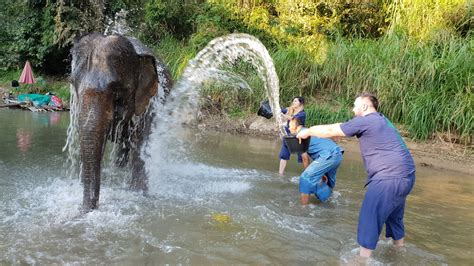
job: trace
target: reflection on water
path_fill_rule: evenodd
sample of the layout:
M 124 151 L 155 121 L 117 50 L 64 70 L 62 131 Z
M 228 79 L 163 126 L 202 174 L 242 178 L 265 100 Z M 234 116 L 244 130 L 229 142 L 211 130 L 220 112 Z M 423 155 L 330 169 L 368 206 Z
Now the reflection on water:
M 20 151 L 24 153 L 27 152 L 31 144 L 32 132 L 23 128 L 18 128 L 16 134 L 17 142 L 17 146 Z
M 279 142 L 242 136 L 185 130 L 177 131 L 180 140 L 166 142 L 170 152 L 153 151 L 147 162 L 150 174 L 150 196 L 146 197 L 128 190 L 122 181 L 125 177 L 122 169 L 105 168 L 99 210 L 80 216 L 78 210 L 82 200 L 82 188 L 77 179 L 69 179 L 63 164 L 67 156 L 60 151 L 65 142 L 68 113 L 52 113 L 36 114 L 20 111 L 0 110 L 0 133 L 3 140 L 0 145 L 0 264 L 150 264 L 162 263 L 205 264 L 338 264 L 353 260 L 357 252 L 356 233 L 358 212 L 364 192 L 364 172 L 358 151 L 347 150 L 338 174 L 338 184 L 330 200 L 324 203 L 313 202 L 311 206 L 299 206 L 297 189 L 298 177 L 301 167 L 291 160 L 286 178 L 276 175 Z M 457 173 L 419 168 L 415 187 L 408 200 L 406 213 L 407 249 L 394 249 L 389 241 L 382 239 L 370 264 L 434 265 L 449 264 L 470 264 L 473 260 L 474 181 L 472 177 Z M 230 217 L 223 222 L 215 217 Z

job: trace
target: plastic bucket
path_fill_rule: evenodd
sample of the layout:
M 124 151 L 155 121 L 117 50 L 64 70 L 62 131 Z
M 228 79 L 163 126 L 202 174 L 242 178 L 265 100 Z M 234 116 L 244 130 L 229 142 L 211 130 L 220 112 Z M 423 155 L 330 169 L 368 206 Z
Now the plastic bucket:
M 257 115 L 264 117 L 268 119 L 270 119 L 273 115 L 270 105 L 268 100 L 262 101 L 260 107 L 257 113 Z
M 309 144 L 310 138 L 304 139 L 301 140 L 301 144 L 299 143 L 299 139 L 292 135 L 290 136 L 284 136 L 283 139 L 285 142 L 291 153 L 302 153 L 306 152 L 309 146 Z
M 323 181 L 321 181 L 317 186 L 315 195 L 316 195 L 321 202 L 325 201 L 331 196 L 332 192 L 332 188 L 330 188 L 328 184 Z

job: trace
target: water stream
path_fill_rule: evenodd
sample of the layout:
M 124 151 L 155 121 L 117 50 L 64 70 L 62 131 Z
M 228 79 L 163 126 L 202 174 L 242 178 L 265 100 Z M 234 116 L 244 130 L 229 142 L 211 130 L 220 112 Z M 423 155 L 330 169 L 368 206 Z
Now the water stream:
M 279 80 L 272 60 L 265 46 L 256 37 L 246 34 L 236 33 L 214 39 L 190 61 L 172 90 L 165 104 L 164 109 L 156 108 L 156 110 L 162 110 L 157 124 L 156 131 L 159 131 L 160 123 L 171 123 L 178 124 L 188 122 L 195 118 L 198 110 L 200 92 L 206 81 L 214 81 L 223 83 L 229 85 L 234 88 L 252 90 L 245 79 L 237 74 L 226 69 L 226 66 L 232 65 L 238 62 L 246 62 L 252 65 L 255 69 L 262 82 L 276 121 L 276 127 L 279 127 L 282 134 L 286 134 L 281 126 L 283 122 L 280 115 L 281 110 L 279 103 Z

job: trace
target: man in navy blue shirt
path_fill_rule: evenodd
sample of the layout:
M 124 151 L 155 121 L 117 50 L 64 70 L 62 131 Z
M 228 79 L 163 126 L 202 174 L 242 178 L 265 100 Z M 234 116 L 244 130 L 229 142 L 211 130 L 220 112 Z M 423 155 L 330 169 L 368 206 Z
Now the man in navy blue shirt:
M 373 94 L 363 93 L 355 99 L 353 111 L 356 117 L 344 123 L 315 126 L 302 131 L 296 136 L 303 139 L 311 136 L 326 137 L 345 136 L 349 137 L 358 136 L 361 153 L 368 176 L 366 182 L 367 190 L 360 210 L 358 226 L 358 242 L 360 246 L 360 256 L 369 257 L 376 246 L 384 224 L 386 225 L 386 237 L 393 239 L 394 245 L 403 246 L 405 233 L 403 220 L 406 198 L 412 189 L 415 182 L 415 165 L 412 157 L 399 133 L 388 119 L 377 111 L 378 105 L 378 100 Z
M 307 152 L 302 154 L 303 163 L 305 168 L 304 172 L 300 175 L 299 182 L 299 190 L 301 197 L 301 202 L 304 206 L 309 203 L 309 197 L 312 193 L 322 202 L 327 200 L 332 193 L 336 183 L 336 172 L 342 160 L 342 155 L 343 151 L 333 140 L 326 138 L 311 137 Z M 292 134 L 295 134 L 304 128 L 299 118 L 294 118 L 289 121 L 289 129 Z

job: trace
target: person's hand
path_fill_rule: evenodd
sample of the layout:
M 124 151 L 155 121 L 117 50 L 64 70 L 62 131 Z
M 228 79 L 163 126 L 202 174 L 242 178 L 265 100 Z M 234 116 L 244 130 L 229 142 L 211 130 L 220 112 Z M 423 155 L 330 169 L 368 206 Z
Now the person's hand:
M 287 115 L 283 113 L 281 113 L 281 116 L 288 120 L 291 120 L 291 116 Z
M 299 131 L 296 137 L 300 139 L 306 139 L 310 136 L 309 131 L 308 129 L 303 129 Z

